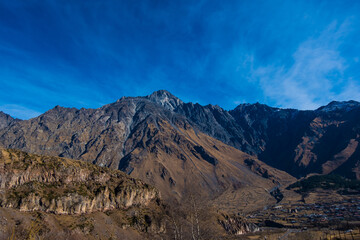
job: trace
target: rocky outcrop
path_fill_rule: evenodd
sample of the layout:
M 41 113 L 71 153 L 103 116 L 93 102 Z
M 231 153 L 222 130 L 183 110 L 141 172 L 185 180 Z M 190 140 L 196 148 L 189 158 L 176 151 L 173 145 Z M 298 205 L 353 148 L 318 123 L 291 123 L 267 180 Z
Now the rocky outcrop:
M 90 213 L 96 211 L 104 211 L 118 209 L 123 209 L 137 205 L 145 205 L 156 197 L 156 193 L 148 191 L 144 191 L 136 189 L 126 189 L 119 193 L 110 192 L 108 188 L 99 191 L 93 196 L 82 195 L 76 192 L 72 193 L 68 193 L 64 196 L 58 195 L 51 195 L 51 188 L 45 184 L 40 186 L 44 188 L 38 192 L 27 192 L 22 196 L 19 191 L 20 188 L 10 190 L 1 203 L 1 207 L 16 208 L 21 210 L 19 211 L 41 211 L 58 214 L 77 214 Z M 33 188 L 32 184 L 28 184 L 27 187 Z
M 76 214 L 117 209 L 125 209 L 132 206 L 145 206 L 151 202 L 156 201 L 159 197 L 158 191 L 143 182 L 128 177 L 120 171 L 112 170 L 95 166 L 84 162 L 55 157 L 48 157 L 29 154 L 16 150 L 11 150 L 1 149 L 0 154 L 0 206 L 20 209 L 20 211 L 41 211 L 59 214 Z
M 222 218 L 218 220 L 219 224 L 223 227 L 228 234 L 235 235 L 241 235 L 260 231 L 260 228 L 256 225 L 247 221 L 244 219 L 245 218 L 226 215 L 222 215 Z

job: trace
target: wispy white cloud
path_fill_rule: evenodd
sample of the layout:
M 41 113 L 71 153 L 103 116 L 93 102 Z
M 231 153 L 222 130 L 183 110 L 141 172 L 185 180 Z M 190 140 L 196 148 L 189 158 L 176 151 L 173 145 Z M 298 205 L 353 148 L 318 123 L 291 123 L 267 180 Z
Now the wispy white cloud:
M 337 96 L 337 100 L 343 101 L 348 100 L 350 99 L 359 101 L 360 99 L 360 85 L 354 81 L 355 80 L 350 79 L 345 87 Z
M 32 109 L 27 108 L 23 106 L 15 104 L 6 104 L 0 106 L 0 111 L 2 111 L 5 113 L 17 118 L 24 119 L 24 120 L 36 117 L 40 115 L 41 113 Z
M 357 83 L 344 77 L 344 72 L 347 68 L 347 61 L 341 56 L 340 47 L 343 39 L 350 30 L 350 19 L 341 24 L 334 22 L 327 27 L 318 37 L 309 39 L 300 44 L 293 55 L 293 61 L 290 66 L 278 65 L 261 66 L 255 69 L 253 74 L 253 78 L 257 79 L 266 97 L 276 102 L 278 106 L 305 109 L 314 109 L 327 103 L 332 100 L 347 100 L 352 99 L 359 100 L 360 97 L 356 89 L 360 89 Z

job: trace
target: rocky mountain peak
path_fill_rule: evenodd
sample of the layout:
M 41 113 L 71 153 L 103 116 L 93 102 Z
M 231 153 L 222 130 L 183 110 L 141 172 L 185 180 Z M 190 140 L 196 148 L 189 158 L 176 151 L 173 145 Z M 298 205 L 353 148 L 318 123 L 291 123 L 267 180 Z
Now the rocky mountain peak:
M 145 97 L 146 98 L 153 102 L 154 102 L 164 107 L 169 110 L 173 111 L 175 109 L 180 105 L 184 103 L 178 98 L 169 92 L 165 90 L 160 90 L 152 93 L 152 94 Z
M 224 111 L 226 111 L 219 106 L 220 105 L 214 105 L 210 104 L 204 107 L 208 107 L 208 108 L 222 112 Z
M 58 105 L 51 109 L 50 109 L 44 113 L 39 116 L 38 117 L 38 118 L 43 120 L 46 119 L 50 120 L 51 119 L 55 119 L 60 118 L 60 119 L 64 118 L 67 114 L 71 112 L 75 112 L 79 110 L 79 109 L 72 107 L 73 108 L 63 107 Z
M 252 111 L 269 112 L 273 111 L 278 110 L 278 108 L 274 108 L 266 105 L 265 104 L 261 104 L 257 102 L 253 104 L 248 103 L 244 103 L 237 106 L 233 111 L 237 112 Z
M 347 111 L 345 112 L 350 111 L 355 108 L 360 107 L 360 103 L 356 101 L 352 100 L 348 101 L 333 101 L 328 104 L 328 105 L 320 107 L 315 111 L 330 112 L 340 110 Z

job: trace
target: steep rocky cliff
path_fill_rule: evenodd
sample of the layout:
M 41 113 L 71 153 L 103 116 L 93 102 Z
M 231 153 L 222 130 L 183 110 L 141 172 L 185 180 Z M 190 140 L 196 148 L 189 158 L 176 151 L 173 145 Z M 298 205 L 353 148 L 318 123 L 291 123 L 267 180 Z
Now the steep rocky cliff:
M 159 196 L 157 190 L 141 181 L 130 178 L 120 171 L 112 170 L 100 167 L 80 161 L 76 161 L 57 157 L 50 157 L 34 155 L 16 150 L 12 150 L 0 149 L 0 206 L 4 207 L 20 209 L 20 211 L 41 211 L 62 214 L 73 214 L 88 213 L 96 211 L 103 211 L 115 209 L 125 209 L 132 206 L 145 206 L 152 201 L 156 201 Z

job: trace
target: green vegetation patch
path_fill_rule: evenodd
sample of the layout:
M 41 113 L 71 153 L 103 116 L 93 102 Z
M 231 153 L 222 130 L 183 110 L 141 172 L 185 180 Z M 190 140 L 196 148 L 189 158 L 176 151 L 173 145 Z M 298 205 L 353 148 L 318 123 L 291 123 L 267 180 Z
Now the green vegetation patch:
M 286 189 L 290 190 L 294 189 L 295 192 L 300 193 L 306 193 L 314 190 L 318 188 L 328 190 L 337 190 L 341 194 L 360 194 L 360 181 L 358 180 L 348 179 L 338 175 L 330 174 L 332 175 L 320 175 L 312 176 L 308 178 L 301 180 L 290 185 Z
M 27 197 L 32 193 L 39 196 L 43 197 L 48 200 L 56 199 L 56 198 L 60 197 L 62 193 L 58 191 L 60 185 L 56 183 L 42 183 L 34 181 L 32 181 L 19 186 L 13 188 L 8 191 L 8 195 L 9 199 L 17 200 L 19 201 Z

